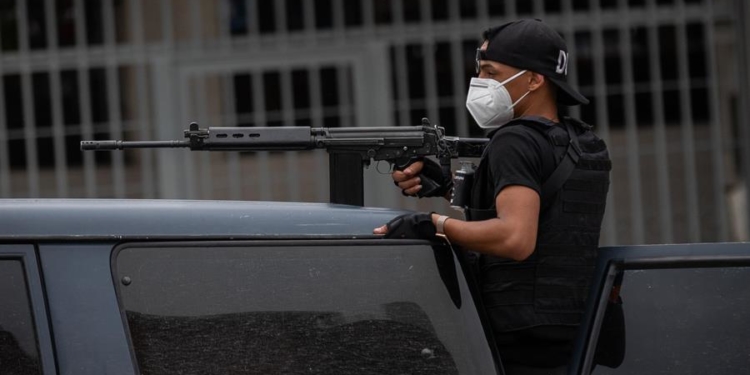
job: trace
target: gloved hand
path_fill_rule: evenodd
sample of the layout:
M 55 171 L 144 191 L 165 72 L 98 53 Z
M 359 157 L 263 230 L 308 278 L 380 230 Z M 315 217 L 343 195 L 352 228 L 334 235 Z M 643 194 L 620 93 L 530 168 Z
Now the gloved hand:
M 432 197 L 445 197 L 453 186 L 452 176 L 444 174 L 440 165 L 431 159 L 423 158 L 412 163 L 401 171 L 397 170 L 392 173 L 392 177 L 395 185 L 402 189 L 402 194 L 407 196 Z
M 426 213 L 412 213 L 400 215 L 393 219 L 384 226 L 374 230 L 374 234 L 385 234 L 385 238 L 412 239 L 424 239 L 431 240 L 435 238 L 436 228 L 432 220 L 432 213 Z

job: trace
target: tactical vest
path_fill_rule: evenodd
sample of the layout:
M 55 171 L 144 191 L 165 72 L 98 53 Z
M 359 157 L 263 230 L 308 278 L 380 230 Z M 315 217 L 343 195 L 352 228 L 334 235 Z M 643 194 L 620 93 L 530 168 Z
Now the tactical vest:
M 577 163 L 560 189 L 542 197 L 536 248 L 530 257 L 520 262 L 482 254 L 478 259 L 482 299 L 495 332 L 507 332 L 542 325 L 576 325 L 580 323 L 593 273 L 600 232 L 609 184 L 609 174 L 611 163 L 605 143 L 592 132 L 590 125 L 568 118 L 564 118 L 577 135 L 580 152 Z M 570 138 L 564 125 L 550 126 L 552 122 L 529 118 L 514 121 L 505 126 L 529 126 L 542 133 L 554 148 L 557 162 L 561 162 L 569 151 Z M 487 187 L 475 185 L 487 182 L 476 178 L 472 190 L 472 205 L 467 211 L 467 220 L 483 220 L 496 217 L 495 207 L 481 207 L 482 194 L 488 193 Z M 482 158 L 476 174 L 486 173 L 488 158 Z

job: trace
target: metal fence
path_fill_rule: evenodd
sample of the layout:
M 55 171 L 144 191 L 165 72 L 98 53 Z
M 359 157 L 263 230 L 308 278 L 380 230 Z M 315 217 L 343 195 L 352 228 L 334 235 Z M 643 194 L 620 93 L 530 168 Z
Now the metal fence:
M 742 0 L 502 0 L 270 0 L 0 0 L 0 197 L 76 197 L 236 199 L 327 201 L 327 156 L 321 152 L 199 154 L 180 150 L 142 150 L 108 154 L 79 152 L 80 139 L 179 139 L 190 120 L 205 126 L 369 126 L 416 125 L 423 116 L 461 136 L 481 134 L 464 109 L 465 95 L 473 69 L 473 52 L 484 28 L 521 17 L 541 18 L 561 32 L 569 43 L 572 81 L 592 102 L 589 106 L 571 108 L 569 113 L 593 124 L 610 147 L 615 164 L 602 244 L 720 241 L 748 238 L 746 178 L 750 173 L 748 30 L 743 21 L 750 11 Z M 403 198 L 375 164 L 366 173 L 366 205 L 449 211 L 445 203 Z

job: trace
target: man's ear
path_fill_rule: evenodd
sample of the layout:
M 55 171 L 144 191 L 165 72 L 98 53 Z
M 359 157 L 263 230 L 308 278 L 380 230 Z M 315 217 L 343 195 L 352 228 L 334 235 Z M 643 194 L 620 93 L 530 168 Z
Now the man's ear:
M 542 75 L 538 73 L 534 72 L 530 72 L 529 84 L 528 89 L 530 91 L 535 91 L 542 87 L 545 83 L 546 82 L 546 78 Z

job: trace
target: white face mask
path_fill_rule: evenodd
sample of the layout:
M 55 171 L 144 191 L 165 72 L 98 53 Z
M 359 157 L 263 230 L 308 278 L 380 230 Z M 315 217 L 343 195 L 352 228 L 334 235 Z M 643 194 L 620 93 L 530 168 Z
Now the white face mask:
M 523 70 L 502 82 L 499 82 L 493 79 L 483 78 L 472 78 L 468 92 L 466 106 L 472 116 L 480 127 L 484 129 L 488 129 L 497 128 L 505 124 L 514 118 L 514 106 L 530 93 L 529 90 L 514 103 L 504 85 L 522 75 L 527 70 Z

